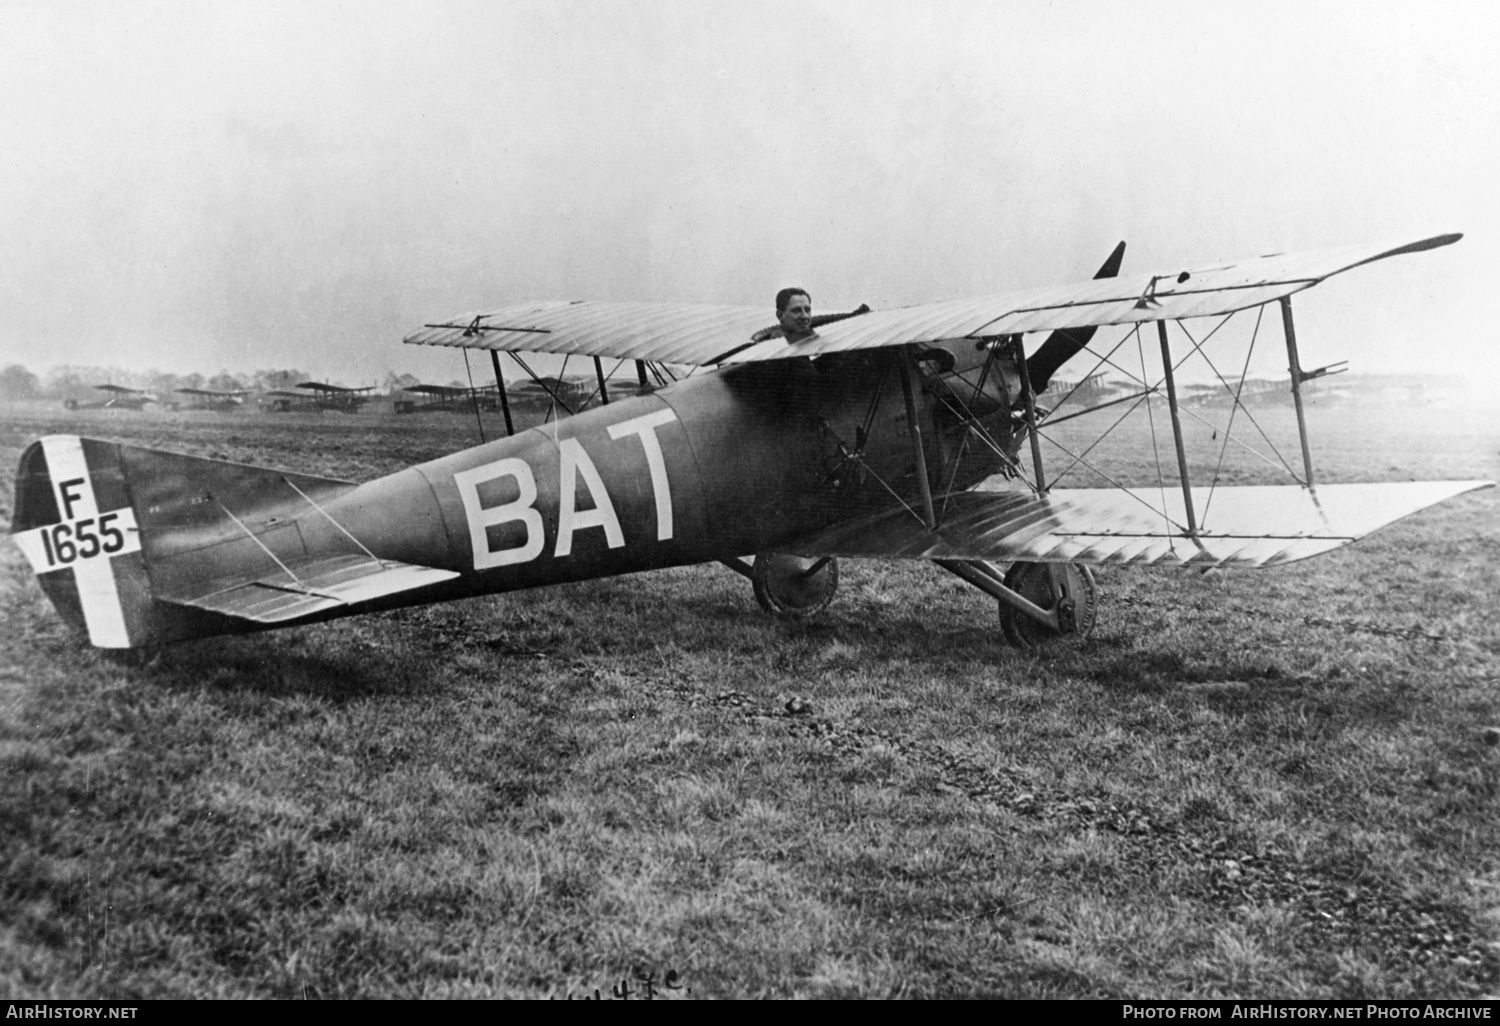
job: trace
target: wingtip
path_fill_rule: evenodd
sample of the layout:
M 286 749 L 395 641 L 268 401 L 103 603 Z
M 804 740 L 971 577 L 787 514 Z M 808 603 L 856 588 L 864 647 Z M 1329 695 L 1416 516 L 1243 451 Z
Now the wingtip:
M 1463 238 L 1463 233 L 1455 232 L 1436 235 L 1402 247 L 1402 252 L 1417 252 L 1434 249 L 1453 244 Z

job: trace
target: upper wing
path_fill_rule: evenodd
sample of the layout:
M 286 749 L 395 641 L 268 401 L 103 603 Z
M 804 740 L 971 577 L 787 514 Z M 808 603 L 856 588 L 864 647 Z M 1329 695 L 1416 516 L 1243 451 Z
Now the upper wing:
M 965 492 L 935 500 L 944 505 L 943 522 L 932 531 L 901 506 L 871 514 L 780 547 L 801 555 L 925 559 L 969 559 L 1177 565 L 1204 567 L 1256 568 L 1292 562 L 1335 549 L 1396 520 L 1464 492 L 1494 486 L 1486 480 L 1322 485 L 1313 493 L 1297 486 L 1237 486 L 1193 489 L 1195 509 L 1208 512 L 1196 537 L 1187 537 L 1182 495 L 1169 491 L 1164 496 L 1153 489 L 1060 489 L 1042 497 L 1026 492 Z
M 998 335 L 1227 314 L 1291 295 L 1340 272 L 1386 257 L 1445 246 L 1462 238 L 1457 232 L 1418 240 L 1262 257 L 1215 266 L 1083 281 L 1074 284 L 874 312 L 821 327 L 813 338 L 792 344 L 779 337 L 756 343 L 751 337 L 773 320 L 763 308 L 672 304 L 565 301 L 517 303 L 486 312 L 462 314 L 445 323 L 429 325 L 405 338 L 405 343 L 584 355 L 700 365 L 802 356 L 956 338 Z
M 469 394 L 471 390 L 466 387 L 431 384 L 419 384 L 403 387 L 402 391 L 420 394 L 449 397 Z
M 749 345 L 753 334 L 775 322 L 764 308 L 660 303 L 582 301 L 533 301 L 513 304 L 489 312 L 460 314 L 445 324 L 429 325 L 403 339 L 408 344 L 589 355 L 679 364 L 710 365 L 726 352 Z

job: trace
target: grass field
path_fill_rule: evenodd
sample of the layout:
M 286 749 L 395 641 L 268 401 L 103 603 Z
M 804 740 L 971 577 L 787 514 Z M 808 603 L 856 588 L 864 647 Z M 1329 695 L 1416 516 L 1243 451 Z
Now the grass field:
M 1003 644 L 992 599 L 922 564 L 848 563 L 835 605 L 813 622 L 781 623 L 760 613 L 743 578 L 709 565 L 172 647 L 146 667 L 111 662 L 62 626 L 11 543 L 0 553 L 0 992 L 9 997 L 568 997 L 629 985 L 676 997 L 1471 997 L 1500 994 L 1500 747 L 1485 744 L 1485 728 L 1500 725 L 1500 492 L 1465 495 L 1324 558 L 1260 573 L 1103 570 L 1099 627 L 1089 640 L 1025 654 Z M 74 412 L 35 406 L 0 411 L 0 466 L 13 467 L 30 438 L 60 430 L 360 480 L 473 443 L 472 419 Z M 1312 410 L 1318 467 L 1325 480 L 1500 477 L 1500 417 L 1494 407 L 1418 405 Z M 1127 429 L 1125 460 L 1135 474 L 1154 459 Z M 7 470 L 0 512 L 8 524 L 13 496 Z

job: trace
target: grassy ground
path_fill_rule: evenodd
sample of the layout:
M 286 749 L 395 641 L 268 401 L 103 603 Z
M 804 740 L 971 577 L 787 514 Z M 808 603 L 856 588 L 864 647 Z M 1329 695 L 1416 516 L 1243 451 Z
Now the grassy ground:
M 1256 574 L 1103 571 L 1100 625 L 1089 641 L 1026 654 L 1003 645 L 991 600 L 928 566 L 851 562 L 837 602 L 815 622 L 784 624 L 760 614 L 743 579 L 715 566 L 663 572 L 176 647 L 145 668 L 120 665 L 86 647 L 58 621 L 11 544 L 0 552 L 0 994 L 10 997 L 193 996 L 581 996 L 648 972 L 659 995 L 673 970 L 677 996 L 1316 997 L 1476 996 L 1500 992 L 1500 748 L 1484 744 L 1484 727 L 1500 725 L 1500 497 L 1491 489 L 1430 510 L 1325 558 Z M 12 466 L 29 438 L 58 429 L 361 479 L 469 443 L 473 423 L 459 418 L 271 417 L 32 410 L 0 413 L 0 463 Z M 1419 409 L 1313 411 L 1327 479 L 1500 476 L 1500 417 Z

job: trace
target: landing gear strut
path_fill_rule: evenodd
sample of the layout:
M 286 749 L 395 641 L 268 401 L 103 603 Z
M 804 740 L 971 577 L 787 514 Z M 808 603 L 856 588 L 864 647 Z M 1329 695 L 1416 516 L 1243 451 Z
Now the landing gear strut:
M 1096 618 L 1096 586 L 1092 572 L 1087 565 L 1066 563 L 1056 564 L 1016 562 L 1002 575 L 998 567 L 987 561 L 938 559 L 935 563 L 998 600 L 1001 626 L 1007 640 L 1017 648 L 1030 649 L 1062 637 L 1082 638 L 1092 631 Z
M 1011 565 L 1004 576 L 1004 585 L 1028 601 L 1054 614 L 1057 621 L 1056 629 L 1004 601 L 999 601 L 999 617 L 1003 634 L 1014 647 L 1031 649 L 1065 636 L 1083 638 L 1093 629 L 1097 614 L 1097 591 L 1093 573 L 1087 565 L 1070 563 L 1052 564 L 1018 562 Z

